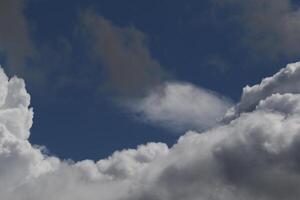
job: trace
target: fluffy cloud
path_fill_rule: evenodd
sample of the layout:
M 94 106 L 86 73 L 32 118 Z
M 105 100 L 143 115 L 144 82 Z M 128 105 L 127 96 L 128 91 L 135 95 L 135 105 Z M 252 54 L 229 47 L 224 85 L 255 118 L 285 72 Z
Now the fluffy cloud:
M 177 132 L 180 132 L 190 130 L 197 130 L 201 131 L 215 126 L 223 117 L 228 108 L 231 107 L 230 101 L 224 97 L 212 92 L 188 83 L 172 82 L 165 82 L 163 85 L 153 90 L 145 97 L 129 103 L 129 107 L 143 120 L 154 124 L 158 124 L 164 127 L 169 128 Z
M 223 125 L 215 127 L 201 133 L 191 131 L 182 136 L 174 146 L 169 148 L 164 143 L 151 143 L 140 146 L 136 149 L 129 149 L 116 152 L 108 158 L 96 162 L 89 160 L 79 162 L 65 161 L 43 154 L 40 149 L 31 145 L 28 141 L 29 131 L 32 119 L 32 110 L 28 108 L 30 97 L 26 92 L 24 82 L 17 78 L 8 79 L 1 70 L 0 75 L 0 187 L 1 199 L 10 200 L 80 200 L 84 199 L 95 200 L 100 198 L 104 200 L 174 200 L 185 199 L 189 200 L 202 199 L 225 200 L 278 200 L 284 199 L 295 200 L 300 198 L 300 159 L 299 155 L 300 145 L 300 116 L 299 109 L 300 97 L 296 82 L 300 79 L 300 62 L 288 66 L 273 76 L 263 80 L 261 84 L 244 89 L 240 103 L 233 109 L 236 116 Z
M 282 69 L 277 73 L 274 76 L 263 79 L 261 83 L 251 87 L 247 86 L 243 89 L 243 93 L 240 102 L 232 109 L 228 112 L 226 118 L 230 119 L 239 115 L 239 113 L 252 111 L 262 99 L 265 99 L 273 94 L 280 94 L 289 93 L 296 94 L 300 93 L 300 67 L 299 69 L 300 62 L 296 63 L 287 65 L 287 67 Z

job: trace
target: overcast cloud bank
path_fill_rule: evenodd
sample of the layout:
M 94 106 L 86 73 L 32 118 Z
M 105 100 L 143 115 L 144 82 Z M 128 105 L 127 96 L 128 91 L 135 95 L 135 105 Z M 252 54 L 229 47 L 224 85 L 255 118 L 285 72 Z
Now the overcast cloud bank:
M 9 80 L 1 69 L 0 74 L 0 189 L 1 199 L 8 200 L 81 200 L 85 199 L 94 200 L 98 199 L 109 200 L 175 200 L 180 199 L 193 200 L 197 199 L 228 200 L 278 200 L 284 199 L 295 200 L 300 198 L 300 159 L 299 155 L 300 145 L 300 97 L 298 84 L 300 77 L 300 62 L 289 65 L 273 76 L 263 80 L 261 84 L 245 88 L 240 102 L 227 115 L 227 123 L 200 133 L 191 131 L 182 136 L 174 146 L 170 148 L 164 143 L 151 143 L 140 146 L 136 149 L 117 151 L 108 158 L 95 162 L 88 159 L 80 162 L 64 161 L 56 157 L 44 155 L 38 147 L 32 146 L 28 141 L 33 114 L 29 106 L 30 98 L 25 89 L 24 80 L 14 77 Z

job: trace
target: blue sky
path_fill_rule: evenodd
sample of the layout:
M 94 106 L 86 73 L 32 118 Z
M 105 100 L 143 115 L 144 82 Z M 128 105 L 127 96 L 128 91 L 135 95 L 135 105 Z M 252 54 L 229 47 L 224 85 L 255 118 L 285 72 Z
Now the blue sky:
M 0 200 L 113 200 L 187 200 L 204 199 L 227 200 L 296 200 L 300 199 L 300 53 L 300 1 L 296 0 L 153 0 L 149 1 L 137 0 L 126 1 L 116 0 L 0 0 Z
M 77 0 L 72 1 L 54 0 L 26 0 L 9 6 L 17 12 L 16 16 L 7 12 L 5 18 L 17 27 L 10 36 L 1 36 L 7 43 L 1 50 L 1 64 L 8 74 L 16 74 L 25 79 L 27 88 L 31 95 L 31 104 L 34 109 L 34 123 L 30 140 L 34 144 L 45 145 L 51 153 L 63 158 L 70 158 L 77 160 L 87 158 L 96 160 L 107 156 L 116 150 L 135 147 L 146 142 L 162 142 L 173 145 L 180 135 L 177 131 L 141 120 L 123 104 L 141 97 L 158 83 L 166 81 L 186 82 L 218 93 L 233 102 L 237 102 L 245 85 L 258 83 L 262 78 L 273 74 L 285 64 L 299 60 L 299 48 L 294 44 L 299 38 L 291 33 L 297 33 L 300 29 L 282 29 L 274 24 L 283 18 L 280 11 L 288 13 L 290 8 L 286 8 L 276 1 L 277 6 L 267 7 L 265 11 L 257 5 L 252 7 L 238 1 L 224 1 L 220 3 L 213 0 L 198 1 L 194 0 L 183 1 L 159 0 L 147 1 L 135 0 L 131 1 Z M 131 61 L 127 60 L 119 49 L 119 41 L 126 43 L 124 51 L 130 51 Z M 119 52 L 109 51 L 105 41 L 111 40 Z M 131 83 L 134 73 L 139 77 Z M 101 32 L 105 28 L 109 29 L 108 34 Z M 10 54 L 21 55 L 11 58 Z M 296 2 L 290 2 L 294 7 Z M 148 72 L 154 68 L 154 72 Z M 138 84 L 138 88 L 132 87 Z

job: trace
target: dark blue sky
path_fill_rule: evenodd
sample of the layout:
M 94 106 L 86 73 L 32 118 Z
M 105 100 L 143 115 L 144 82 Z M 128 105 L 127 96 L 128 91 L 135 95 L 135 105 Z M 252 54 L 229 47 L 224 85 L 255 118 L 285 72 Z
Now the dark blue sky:
M 152 141 L 160 141 L 172 145 L 180 136 L 167 129 L 141 122 L 135 119 L 129 111 L 116 104 L 116 98 L 125 97 L 109 87 L 106 87 L 107 71 L 105 59 L 102 54 L 95 59 L 90 49 L 101 51 L 102 46 L 90 47 L 90 43 L 96 43 L 93 39 L 82 33 L 83 26 L 81 20 L 83 13 L 87 10 L 92 10 L 93 14 L 107 20 L 113 27 L 122 28 L 130 27 L 142 33 L 145 37 L 146 46 L 152 57 L 168 75 L 166 79 L 185 81 L 217 92 L 237 102 L 245 85 L 259 82 L 263 77 L 271 75 L 286 64 L 299 59 L 298 49 L 288 42 L 290 35 L 286 33 L 282 34 L 274 24 L 281 18 L 280 14 L 269 21 L 258 21 L 257 17 L 266 12 L 259 7 L 249 8 L 236 0 L 231 3 L 218 4 L 213 0 L 205 0 L 201 1 L 193 0 L 182 1 L 178 0 L 154 0 L 150 1 L 136 0 L 129 1 L 113 0 L 75 0 L 71 2 L 62 0 L 29 0 L 22 2 L 22 11 L 34 52 L 26 61 L 16 64 L 24 67 L 12 67 L 4 49 L 1 59 L 4 68 L 11 74 L 17 74 L 25 79 L 27 87 L 32 97 L 32 105 L 34 109 L 34 123 L 30 140 L 34 144 L 44 145 L 54 154 L 62 158 L 70 158 L 77 160 L 89 158 L 95 160 L 110 155 L 113 151 L 133 147 L 140 144 Z M 21 48 L 16 45 L 12 48 Z

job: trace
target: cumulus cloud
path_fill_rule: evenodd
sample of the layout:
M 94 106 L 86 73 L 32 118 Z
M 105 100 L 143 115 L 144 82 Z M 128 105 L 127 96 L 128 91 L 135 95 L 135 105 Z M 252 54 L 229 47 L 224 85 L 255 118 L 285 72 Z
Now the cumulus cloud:
M 125 27 L 119 27 L 103 17 L 98 15 L 91 10 L 87 10 L 81 14 L 81 28 L 83 33 L 85 33 L 86 37 L 89 41 L 91 53 L 96 61 L 102 63 L 108 78 L 107 83 L 113 90 L 126 97 L 138 96 L 143 95 L 145 91 L 160 83 L 165 73 L 159 62 L 153 58 L 145 42 L 146 36 L 140 31 L 133 26 Z
M 298 5 L 293 0 L 246 0 L 242 1 L 236 0 L 212 0 L 218 4 L 215 4 L 224 8 L 229 8 L 229 15 L 235 20 L 239 22 L 244 29 L 242 42 L 252 47 L 259 52 L 276 58 L 276 56 L 297 56 L 300 50 L 298 43 L 300 40 L 300 10 Z
M 197 130 L 201 131 L 215 126 L 223 117 L 228 108 L 232 105 L 229 100 L 213 92 L 193 85 L 188 83 L 178 82 L 166 82 L 158 88 L 152 90 L 146 97 L 133 101 L 128 104 L 131 110 L 137 114 L 143 121 L 152 123 L 157 125 L 157 124 L 175 131 L 181 133 L 188 130 Z
M 0 73 L 0 189 L 1 199 L 10 200 L 81 200 L 86 199 L 95 200 L 100 198 L 104 200 L 190 200 L 201 199 L 224 200 L 279 200 L 284 199 L 295 200 L 300 198 L 300 159 L 299 155 L 300 145 L 300 116 L 299 107 L 300 97 L 299 92 L 295 84 L 300 77 L 300 62 L 289 65 L 273 76 L 263 80 L 261 84 L 245 88 L 240 102 L 236 107 L 236 116 L 224 124 L 200 133 L 191 131 L 180 137 L 177 143 L 170 148 L 164 143 L 152 143 L 141 145 L 136 149 L 118 151 L 106 159 L 96 161 L 86 160 L 78 162 L 60 160 L 59 158 L 43 154 L 40 149 L 33 146 L 28 142 L 29 130 L 32 123 L 33 110 L 29 108 L 30 98 L 25 89 L 24 81 L 16 77 L 8 79 L 2 70 Z
M 32 42 L 29 35 L 29 29 L 28 24 L 23 12 L 25 5 L 26 0 L 0 0 L 0 27 L 2 27 L 0 33 L 0 52 L 4 53 L 8 63 L 9 67 L 21 67 L 29 56 L 32 56 L 34 49 Z M 17 70 L 11 69 L 15 72 Z
M 288 93 L 296 94 L 300 93 L 300 67 L 299 69 L 300 62 L 291 64 L 287 65 L 287 67 L 282 69 L 274 75 L 270 77 L 264 78 L 261 83 L 253 86 L 252 87 L 248 86 L 244 87 L 242 95 L 241 100 L 235 107 L 228 112 L 226 118 L 231 118 L 236 116 L 243 112 L 248 112 L 253 110 L 258 104 L 261 100 L 266 98 L 272 95 L 277 93 L 281 94 Z

